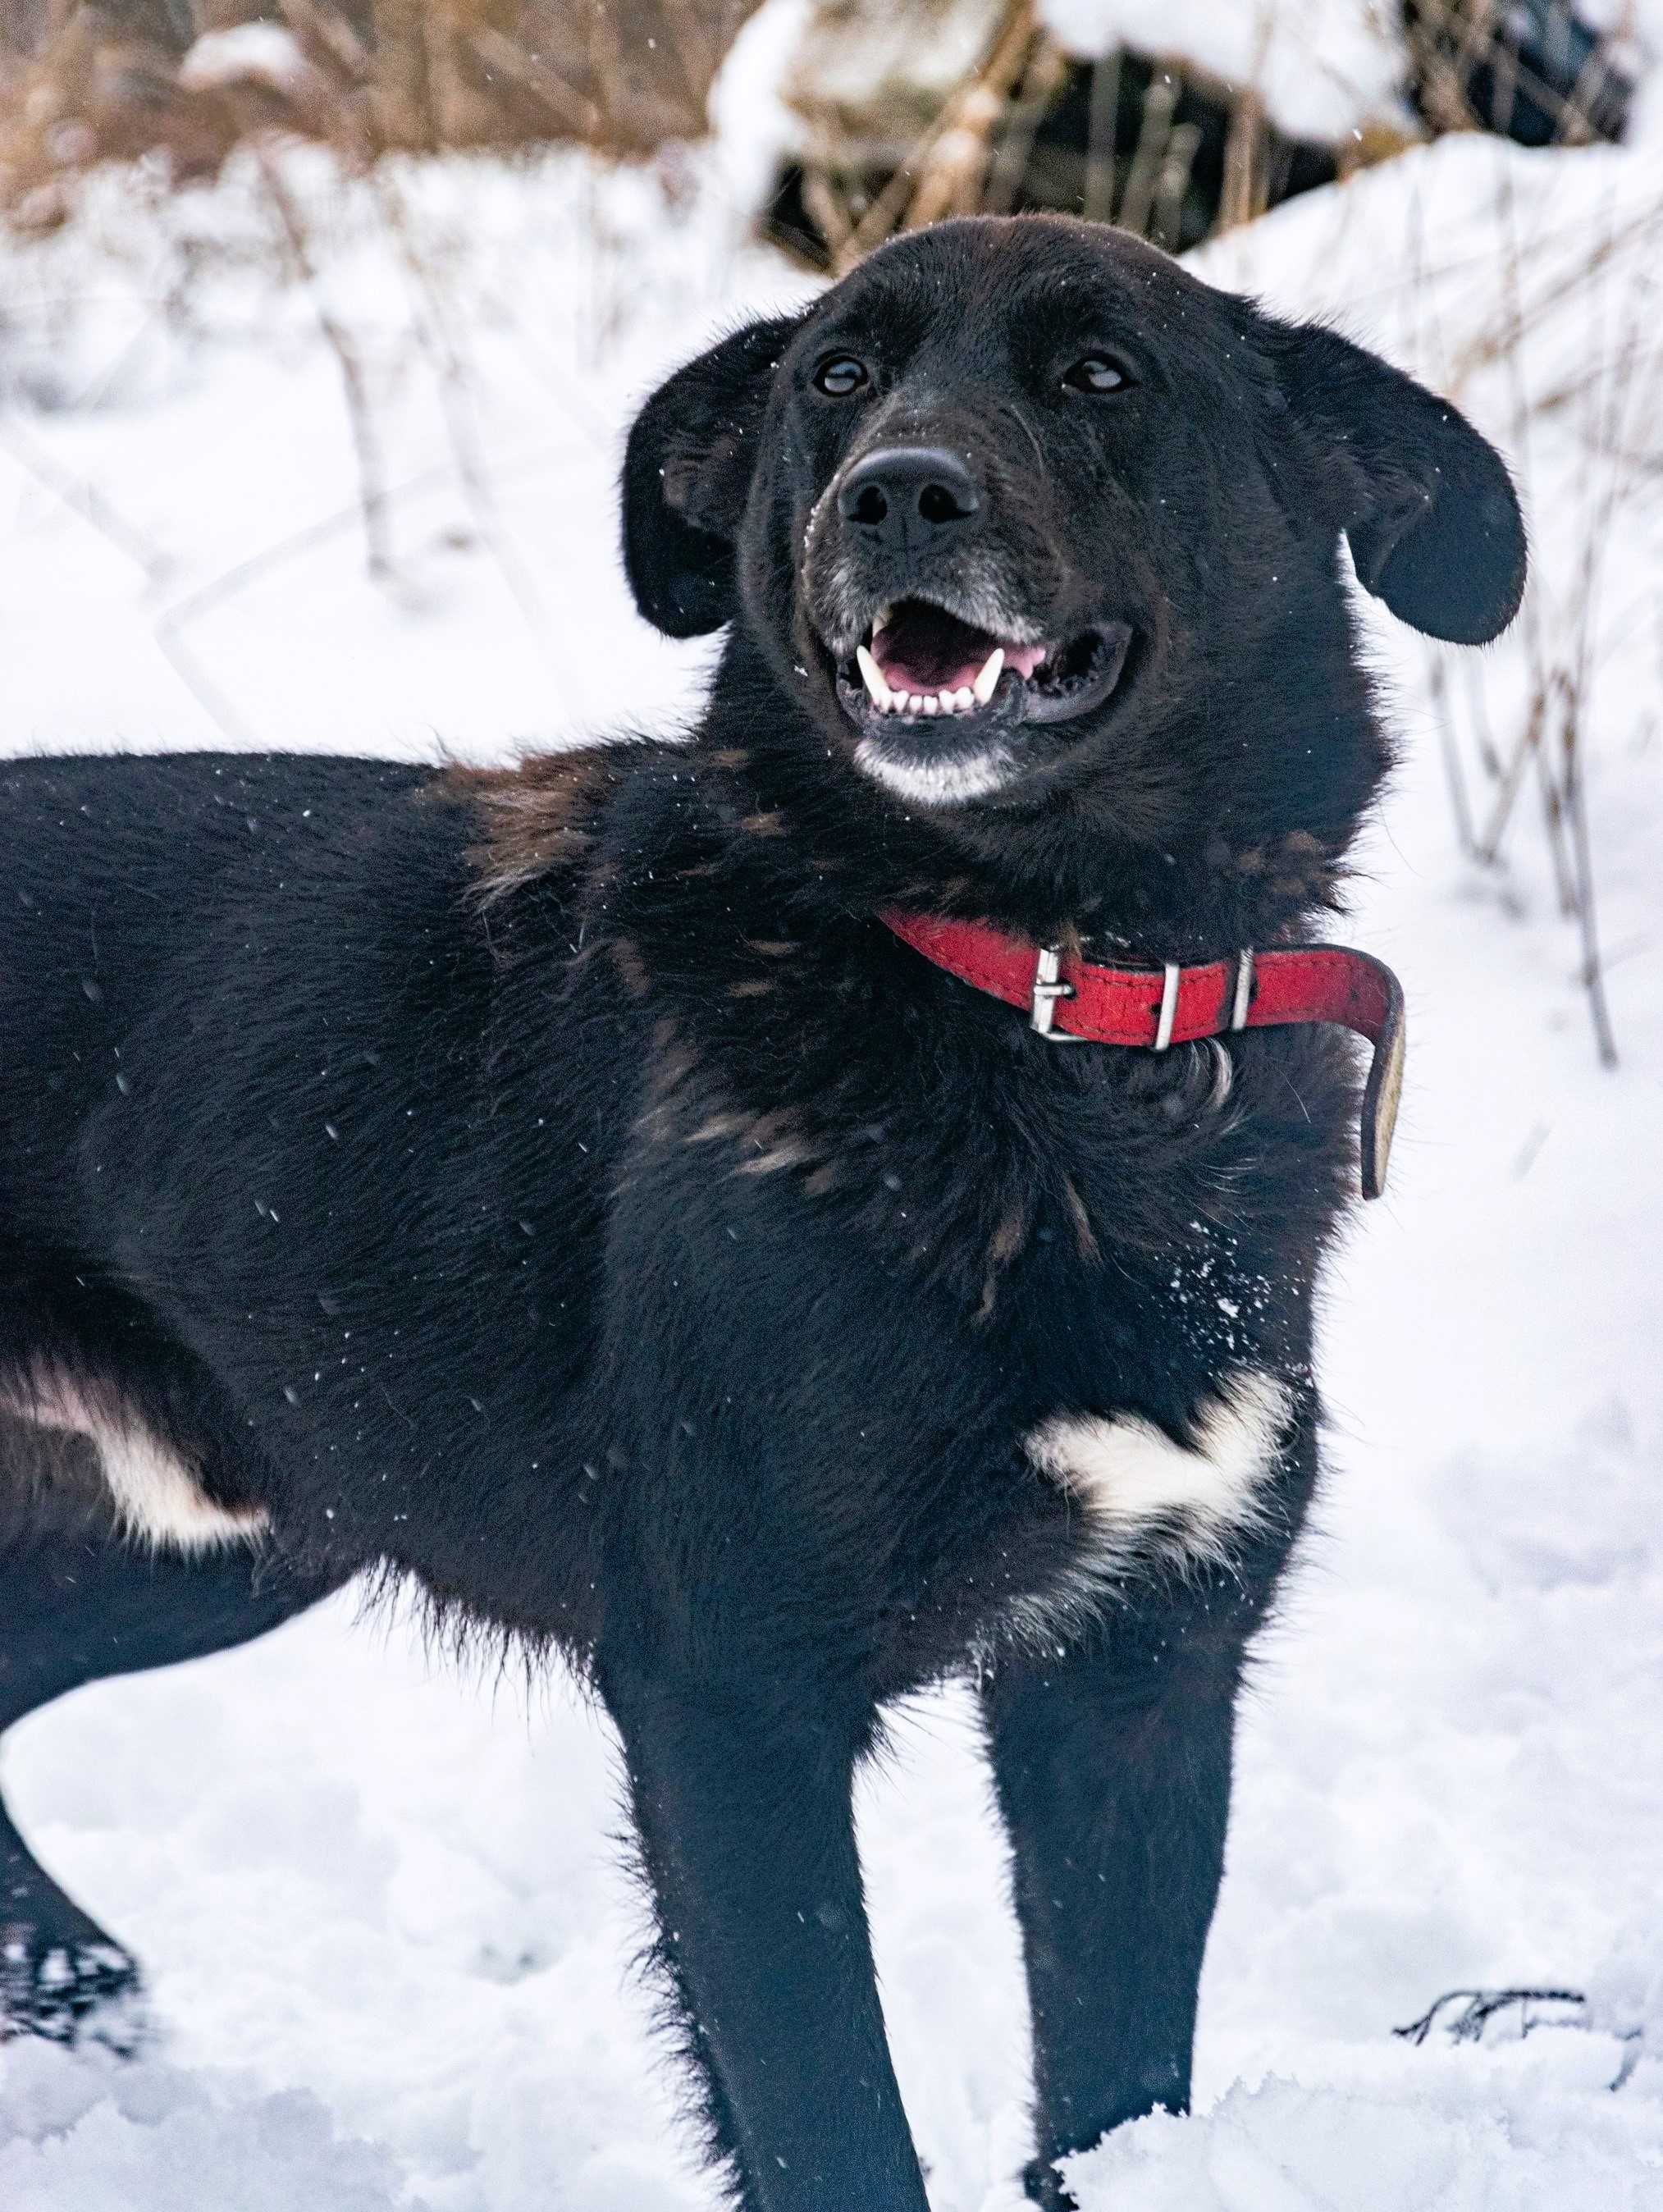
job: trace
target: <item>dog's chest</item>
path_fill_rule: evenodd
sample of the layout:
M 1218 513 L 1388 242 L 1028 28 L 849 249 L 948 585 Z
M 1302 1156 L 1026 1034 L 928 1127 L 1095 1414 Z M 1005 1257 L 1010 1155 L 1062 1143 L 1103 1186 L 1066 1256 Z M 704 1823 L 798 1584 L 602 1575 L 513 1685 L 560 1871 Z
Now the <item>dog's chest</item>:
M 997 1462 L 1028 1540 L 1029 1585 L 1008 1608 L 1001 1626 L 1043 1638 L 1153 1577 L 1235 1565 L 1271 1518 L 1308 1389 L 1300 1315 L 1289 1288 L 1256 1267 L 1231 1234 L 1195 1225 L 1195 1243 L 1156 1267 L 1105 1242 L 1101 1259 L 1009 1281 L 1003 1328 L 997 1309 L 989 1327 L 998 1360 L 1006 1452 Z
M 1159 1096 L 1126 1105 L 1072 1078 L 1068 1090 L 1014 1086 L 1001 1064 L 951 1053 L 876 1071 L 855 1044 L 841 1076 L 761 1110 L 706 1079 L 659 1080 L 643 1118 L 644 1211 L 697 1322 L 682 1321 L 704 1397 L 752 1411 L 746 1437 L 752 1461 L 771 1469 L 786 1517 L 812 1518 L 859 1571 L 880 1554 L 891 1581 L 883 1602 L 971 1641 L 1008 1629 L 1048 1635 L 1065 1615 L 1099 1606 L 1117 1583 L 1163 1567 L 1228 1559 L 1261 1521 L 1297 1416 L 1306 1334 L 1302 1281 L 1251 1236 L 1207 1223 L 1197 1191 L 1213 1165 L 1205 1133 L 1174 1124 Z

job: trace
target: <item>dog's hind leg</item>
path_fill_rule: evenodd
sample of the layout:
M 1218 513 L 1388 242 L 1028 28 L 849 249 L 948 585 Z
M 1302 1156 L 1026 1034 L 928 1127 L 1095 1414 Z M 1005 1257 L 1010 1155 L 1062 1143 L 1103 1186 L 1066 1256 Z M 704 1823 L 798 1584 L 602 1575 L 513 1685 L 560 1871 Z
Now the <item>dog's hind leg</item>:
M 836 1716 L 812 1687 L 763 1699 L 734 1685 L 646 1679 L 601 1664 L 599 1683 L 622 1738 L 643 1864 L 654 1889 L 660 1933 L 656 1954 L 678 2015 L 683 2051 L 701 2084 L 707 2143 L 744 2212 L 926 2212 L 925 2191 L 890 2061 L 876 1985 L 853 1825 L 851 1780 L 870 1715 Z
M 185 1559 L 138 1549 L 89 1516 L 74 1528 L 0 1531 L 0 1735 L 24 1716 L 83 1684 L 227 1649 L 258 1636 L 325 1595 L 330 1583 L 291 1575 L 244 1547 Z M 123 2047 L 130 2040 L 131 1997 L 139 1978 L 134 1960 L 39 1865 L 0 1799 L 0 2039 L 27 2033 L 68 2044 L 85 2035 Z M 33 1446 L 6 1420 L 0 1447 L 13 1471 Z M 39 1449 L 64 1450 L 64 1439 L 40 1439 Z
M 1095 2144 L 1110 2128 L 1160 2108 L 1180 2112 L 1188 2106 L 1198 1984 L 1223 1869 L 1241 1644 L 1227 1632 L 1188 1642 L 1180 1622 L 1137 1623 L 1130 1614 L 1108 1631 L 1108 1644 L 1038 1662 L 1002 1660 L 981 1689 L 997 1789 L 1010 1838 L 1031 2009 L 1039 2154 L 1027 2172 L 1029 2196 L 1046 2207 L 1068 2204 L 1053 2161 Z

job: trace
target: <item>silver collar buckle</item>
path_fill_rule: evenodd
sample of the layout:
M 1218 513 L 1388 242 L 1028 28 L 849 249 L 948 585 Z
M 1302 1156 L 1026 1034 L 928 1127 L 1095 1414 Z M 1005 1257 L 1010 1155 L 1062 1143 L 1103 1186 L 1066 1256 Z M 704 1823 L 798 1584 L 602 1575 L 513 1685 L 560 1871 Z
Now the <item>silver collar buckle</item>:
M 1030 1000 L 1030 1026 L 1034 1032 L 1056 1044 L 1075 1044 L 1089 1041 L 1053 1027 L 1057 1003 L 1076 995 L 1075 986 L 1060 980 L 1060 949 L 1052 945 L 1039 950 Z

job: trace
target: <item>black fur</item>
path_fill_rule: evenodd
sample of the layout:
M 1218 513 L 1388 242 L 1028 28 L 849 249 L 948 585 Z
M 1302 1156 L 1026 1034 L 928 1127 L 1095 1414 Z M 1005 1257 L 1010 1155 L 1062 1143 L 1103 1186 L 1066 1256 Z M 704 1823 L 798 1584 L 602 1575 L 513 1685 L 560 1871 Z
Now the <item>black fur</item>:
M 1222 1864 L 1235 1693 L 1316 1477 L 1311 1293 L 1351 1171 L 1352 1068 L 1331 1034 L 1276 1030 L 1232 1039 L 1227 1102 L 1210 1051 L 1059 1050 L 900 945 L 875 917 L 884 905 L 985 915 L 1030 936 L 1157 963 L 1302 935 L 1334 902 L 1347 848 L 1387 765 L 1344 597 L 1342 531 L 1370 588 L 1435 635 L 1493 635 L 1517 604 L 1524 544 L 1502 465 L 1454 412 L 1332 334 L 1283 325 L 1114 232 L 1042 220 L 950 224 L 891 246 L 799 317 L 741 331 L 668 382 L 640 417 L 625 465 L 626 563 L 642 610 L 673 635 L 733 625 L 691 744 L 621 744 L 489 775 L 300 757 L 26 762 L 0 771 L 0 1395 L 24 1403 L 47 1368 L 163 1437 L 225 1509 L 270 1514 L 260 1565 L 168 1568 L 171 1638 L 201 1587 L 200 1644 L 227 1641 L 227 1587 L 251 1584 L 243 1633 L 361 1569 L 410 1576 L 438 1606 L 574 1658 L 617 1720 L 665 1972 L 713 2154 L 749 2212 L 924 2206 L 873 1984 L 848 1793 L 887 1701 L 975 1662 L 1026 1943 L 1036 2040 L 1036 2198 L 1062 2202 L 1051 2160 L 1187 2091 L 1196 1982 Z M 1130 635 L 1119 682 L 1088 716 L 1016 730 L 1014 779 L 985 799 L 932 807 L 898 801 L 862 769 L 837 671 L 863 617 L 908 588 L 956 590 L 965 565 L 1050 634 Z M 1253 1518 L 1209 1550 L 1175 1510 L 1095 1556 L 1082 1510 L 1023 1447 L 1051 1415 L 1139 1416 L 1176 1442 L 1243 1369 L 1277 1377 L 1290 1409 Z M 91 1607 L 130 1608 L 157 1572 L 27 1465 L 0 1436 L 0 1649 L 28 1682 L 55 1498 L 100 1563 Z M 972 536 L 899 554 L 859 545 L 824 495 L 859 458 L 896 444 L 950 448 L 980 487 Z M 142 1639 L 50 1669 L 33 1697 L 144 1659 Z M 1060 380 L 1079 355 L 1113 355 L 1132 380 L 1102 398 Z M 840 401 L 810 381 L 829 352 L 859 355 L 869 383 Z

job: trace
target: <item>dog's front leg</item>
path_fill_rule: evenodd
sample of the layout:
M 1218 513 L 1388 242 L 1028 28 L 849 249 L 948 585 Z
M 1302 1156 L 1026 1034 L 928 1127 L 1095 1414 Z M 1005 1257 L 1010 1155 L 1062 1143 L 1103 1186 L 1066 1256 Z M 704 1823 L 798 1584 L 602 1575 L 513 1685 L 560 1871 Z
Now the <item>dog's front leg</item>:
M 926 2198 L 890 2062 L 875 1981 L 853 1824 L 850 1786 L 867 1715 L 828 1718 L 823 1698 L 773 1697 L 766 1705 L 733 1686 L 652 1680 L 602 1664 L 600 1684 L 622 1739 L 637 1830 L 659 1918 L 659 1960 L 681 2021 L 683 2052 L 701 2083 L 710 2149 L 729 2172 L 743 2212 L 926 2212 Z
M 982 1692 L 997 1789 L 1011 1839 L 1033 2026 L 1039 2155 L 1029 2170 L 1029 2195 L 1047 2206 L 1068 2203 L 1053 2161 L 1095 2143 L 1110 2128 L 1161 2106 L 1175 2112 L 1187 2107 L 1198 1984 L 1223 1867 L 1240 1653 L 1233 1642 L 1188 1652 L 1182 1632 L 1122 1620 L 1110 1645 L 1035 1662 L 1002 1662 Z

